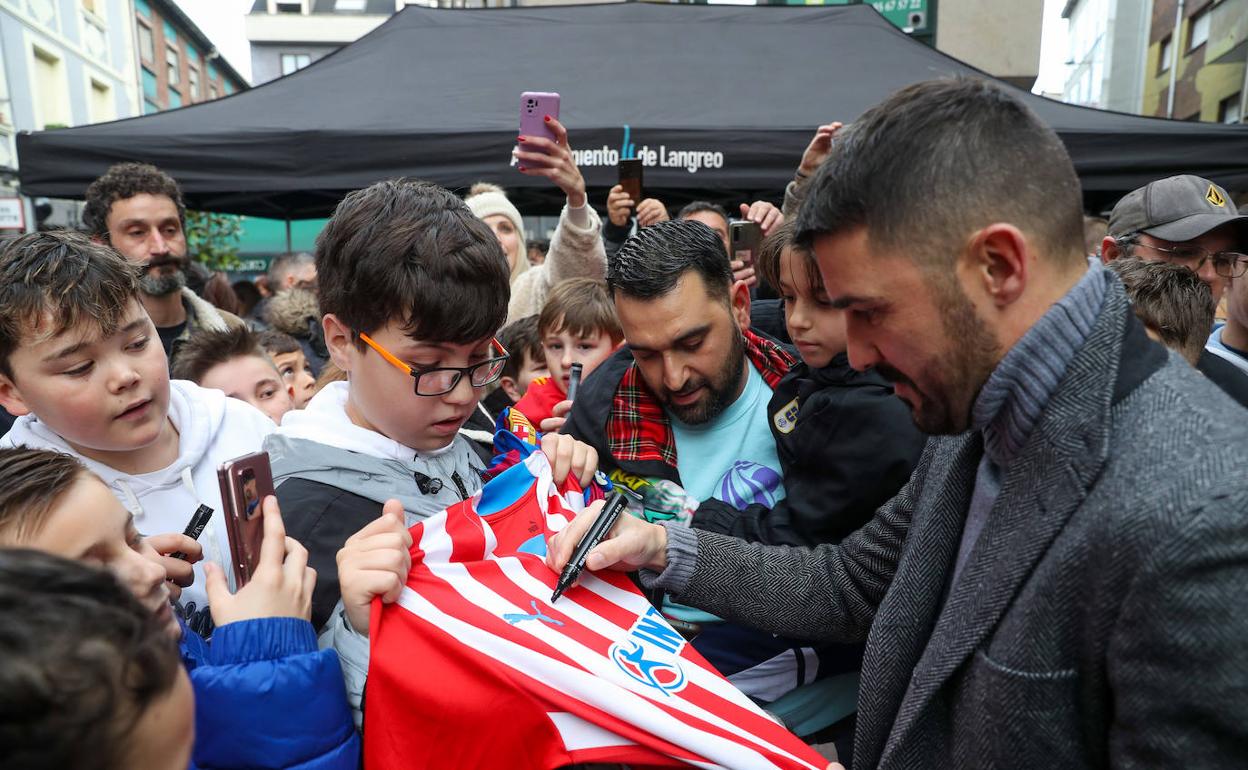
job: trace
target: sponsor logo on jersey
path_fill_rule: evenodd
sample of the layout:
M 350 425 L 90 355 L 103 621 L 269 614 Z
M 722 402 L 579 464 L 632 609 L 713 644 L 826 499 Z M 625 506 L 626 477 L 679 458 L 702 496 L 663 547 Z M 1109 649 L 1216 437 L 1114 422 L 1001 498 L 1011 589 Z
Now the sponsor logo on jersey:
M 609 656 L 624 673 L 637 682 L 658 691 L 666 697 L 680 691 L 687 685 L 687 678 L 680 664 L 679 654 L 686 644 L 685 638 L 671 628 L 656 609 L 652 607 L 633 624 L 624 640 L 610 646 Z
M 773 423 L 776 429 L 782 434 L 787 434 L 793 431 L 796 426 L 799 407 L 798 398 L 794 399 L 777 411 L 773 416 Z
M 563 622 L 546 615 L 539 609 L 537 599 L 531 600 L 532 613 L 506 613 L 502 617 L 506 622 L 512 625 L 516 625 L 527 620 L 535 620 L 555 626 L 564 626 Z
M 611 472 L 609 479 L 612 484 L 618 486 L 623 487 L 632 492 L 637 492 L 643 487 L 651 485 L 651 482 L 643 477 L 634 475 L 628 474 L 619 469 L 616 469 Z

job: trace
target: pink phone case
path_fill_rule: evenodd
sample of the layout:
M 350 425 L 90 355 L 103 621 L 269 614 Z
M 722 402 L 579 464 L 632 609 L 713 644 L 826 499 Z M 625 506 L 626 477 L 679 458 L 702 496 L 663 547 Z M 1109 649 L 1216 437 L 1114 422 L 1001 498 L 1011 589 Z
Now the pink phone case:
M 555 136 L 553 132 L 545 122 L 545 115 L 559 119 L 560 97 L 559 93 L 535 92 L 525 92 L 521 94 L 520 113 L 520 136 L 542 137 L 555 141 Z

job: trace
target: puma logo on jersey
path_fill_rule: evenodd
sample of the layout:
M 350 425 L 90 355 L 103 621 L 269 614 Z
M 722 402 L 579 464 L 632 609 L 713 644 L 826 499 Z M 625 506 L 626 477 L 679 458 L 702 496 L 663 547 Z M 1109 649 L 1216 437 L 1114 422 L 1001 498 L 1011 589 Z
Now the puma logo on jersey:
M 505 621 L 513 626 L 527 620 L 535 620 L 556 626 L 564 626 L 563 622 L 545 615 L 538 607 L 537 599 L 531 600 L 532 614 L 518 613 L 507 613 L 502 616 Z

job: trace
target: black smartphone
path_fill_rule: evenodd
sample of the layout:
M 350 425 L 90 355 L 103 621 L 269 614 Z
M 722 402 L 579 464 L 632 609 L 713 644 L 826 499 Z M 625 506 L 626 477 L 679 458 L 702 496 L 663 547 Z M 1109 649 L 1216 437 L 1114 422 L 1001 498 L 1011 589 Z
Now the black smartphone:
M 762 239 L 761 227 L 757 223 L 748 221 L 736 221 L 729 224 L 729 235 L 731 259 L 740 260 L 747 266 L 753 265 Z
M 237 584 L 240 588 L 247 583 L 257 567 L 264 535 L 261 505 L 264 498 L 275 493 L 268 452 L 256 452 L 222 463 L 217 470 L 232 560 Z
M 640 159 L 619 160 L 618 164 L 619 184 L 629 195 L 635 204 L 640 202 L 642 198 L 643 165 Z

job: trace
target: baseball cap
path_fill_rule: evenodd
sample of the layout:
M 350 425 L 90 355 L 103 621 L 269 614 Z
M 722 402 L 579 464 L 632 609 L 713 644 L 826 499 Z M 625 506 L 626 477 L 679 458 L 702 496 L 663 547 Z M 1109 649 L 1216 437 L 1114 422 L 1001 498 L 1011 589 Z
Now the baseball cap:
M 1217 227 L 1233 222 L 1242 223 L 1248 222 L 1248 215 L 1240 215 L 1230 196 L 1223 188 L 1209 180 L 1193 175 L 1178 175 L 1155 181 L 1126 195 L 1114 207 L 1109 218 L 1108 233 L 1115 238 L 1139 232 L 1172 242 L 1183 242 L 1197 238 Z

